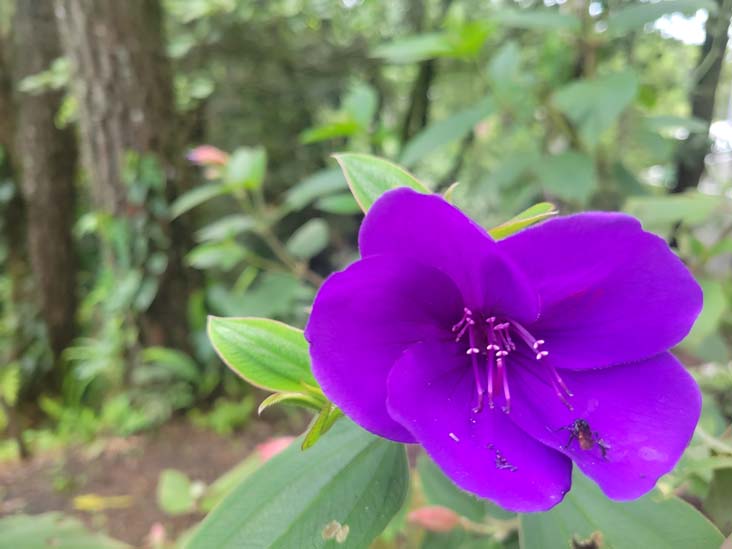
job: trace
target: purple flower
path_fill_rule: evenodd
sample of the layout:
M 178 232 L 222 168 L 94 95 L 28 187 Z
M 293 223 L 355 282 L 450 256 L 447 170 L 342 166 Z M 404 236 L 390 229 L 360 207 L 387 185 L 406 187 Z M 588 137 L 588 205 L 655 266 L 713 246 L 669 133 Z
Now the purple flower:
M 570 487 L 572 460 L 613 499 L 630 500 L 651 490 L 659 477 L 672 469 L 688 444 L 700 414 L 701 396 L 693 379 L 668 350 L 688 333 L 702 306 L 702 292 L 690 273 L 661 238 L 643 231 L 637 219 L 618 213 L 585 213 L 553 219 L 497 243 L 480 227 L 440 197 L 399 189 L 388 192 L 372 206 L 361 227 L 359 242 L 362 259 L 327 280 L 318 293 L 306 331 L 316 377 L 326 395 L 354 421 L 379 436 L 406 443 L 417 442 L 458 486 L 513 511 L 541 511 L 558 504 Z

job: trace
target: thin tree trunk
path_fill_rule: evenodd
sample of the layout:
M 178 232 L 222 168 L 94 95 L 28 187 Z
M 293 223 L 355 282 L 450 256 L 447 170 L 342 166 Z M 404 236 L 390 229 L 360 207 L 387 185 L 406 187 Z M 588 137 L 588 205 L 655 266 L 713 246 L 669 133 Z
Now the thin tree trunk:
M 74 179 L 76 159 L 75 137 L 71 129 L 58 129 L 54 121 L 63 99 L 63 93 L 58 91 L 46 91 L 42 93 L 17 93 L 16 153 L 20 170 L 20 182 L 27 209 L 27 238 L 30 261 L 40 304 L 55 362 L 51 377 L 53 388 L 46 385 L 45 389 L 60 389 L 63 376 L 61 353 L 75 338 L 76 286 L 76 260 L 73 247 L 72 230 L 74 219 Z M 51 0 L 40 0 L 31 2 L 18 2 L 13 25 L 14 59 L 13 66 L 16 85 L 26 77 L 48 69 L 61 52 Z
M 123 175 L 126 156 L 130 151 L 156 158 L 164 175 L 167 200 L 171 201 L 177 196 L 184 170 L 182 148 L 174 103 L 171 66 L 166 56 L 162 28 L 162 14 L 158 0 L 55 0 L 64 48 L 74 67 L 75 92 L 79 110 L 82 156 L 97 207 L 116 216 L 129 215 L 130 210 Z M 167 267 L 161 278 L 158 292 L 151 306 L 142 316 L 140 329 L 145 343 L 188 349 L 188 337 L 186 309 L 191 277 L 182 263 L 188 234 L 182 225 L 159 219 L 159 228 L 168 237 L 167 256 Z
M 700 50 L 699 57 L 695 71 L 696 81 L 690 93 L 691 115 L 705 121 L 709 126 L 713 119 L 716 95 L 728 41 L 728 34 L 732 12 L 732 0 L 717 0 L 718 9 L 716 14 L 710 14 L 706 24 L 706 39 Z M 677 177 L 671 192 L 679 193 L 697 186 L 704 170 L 704 159 L 709 150 L 709 141 L 706 135 L 692 134 L 679 146 L 676 157 Z

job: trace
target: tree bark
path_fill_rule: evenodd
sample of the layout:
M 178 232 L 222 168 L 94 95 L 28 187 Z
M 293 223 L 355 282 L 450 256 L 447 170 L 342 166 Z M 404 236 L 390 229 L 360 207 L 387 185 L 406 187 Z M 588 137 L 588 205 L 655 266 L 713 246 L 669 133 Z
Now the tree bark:
M 728 41 L 728 34 L 732 12 L 732 0 L 716 0 L 718 5 L 717 13 L 709 15 L 706 24 L 706 38 L 700 50 L 699 57 L 695 71 L 696 81 L 690 92 L 691 115 L 704 121 L 709 125 L 713 120 L 717 88 L 719 82 Z M 679 146 L 676 157 L 677 177 L 671 192 L 678 193 L 697 186 L 704 170 L 704 160 L 710 145 L 707 135 L 692 134 Z
M 16 93 L 17 120 L 15 140 L 21 187 L 27 210 L 27 239 L 30 262 L 51 349 L 55 359 L 55 365 L 51 373 L 53 387 L 59 390 L 63 376 L 61 353 L 75 338 L 76 286 L 76 260 L 73 247 L 72 230 L 74 219 L 74 179 L 76 159 L 75 137 L 70 128 L 58 129 L 54 121 L 63 99 L 63 91 L 46 91 L 42 93 Z M 17 3 L 13 29 L 14 58 L 13 67 L 16 86 L 25 77 L 47 70 L 61 52 L 51 0 Z
M 160 3 L 156 0 L 55 0 L 64 48 L 74 68 L 74 90 L 78 105 L 82 156 L 97 207 L 115 216 L 130 215 L 127 191 L 123 178 L 126 155 L 130 152 L 156 157 L 165 178 L 165 193 L 169 203 L 178 195 L 184 171 L 182 148 L 174 102 L 171 67 L 165 52 Z M 188 334 L 186 318 L 187 299 L 190 289 L 190 275 L 182 263 L 189 232 L 180 223 L 159 219 L 159 226 L 170 242 L 166 253 L 168 261 L 153 303 L 140 319 L 143 343 L 188 349 Z

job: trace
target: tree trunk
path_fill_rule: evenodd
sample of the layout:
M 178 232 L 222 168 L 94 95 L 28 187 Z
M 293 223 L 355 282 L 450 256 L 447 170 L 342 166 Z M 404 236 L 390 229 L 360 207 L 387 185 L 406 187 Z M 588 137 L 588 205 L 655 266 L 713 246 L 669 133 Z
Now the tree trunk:
M 79 111 L 82 156 L 97 207 L 116 216 L 127 216 L 131 210 L 123 177 L 126 155 L 130 152 L 156 157 L 165 179 L 165 193 L 169 203 L 177 196 L 184 170 L 182 149 L 175 112 L 171 67 L 165 53 L 161 9 L 158 0 L 55 0 L 64 48 L 74 67 L 75 92 Z M 144 343 L 188 349 L 188 337 L 186 309 L 190 286 L 189 274 L 182 264 L 188 233 L 180 223 L 159 219 L 157 223 L 169 242 L 166 250 L 167 266 L 161 278 L 157 295 L 140 320 Z
M 53 387 L 60 388 L 63 377 L 61 353 L 75 338 L 76 286 L 76 263 L 72 238 L 72 227 L 74 220 L 74 181 L 76 153 L 74 135 L 71 129 L 57 129 L 54 120 L 64 97 L 61 91 L 46 91 L 42 93 L 18 93 L 16 97 L 17 119 L 15 139 L 21 186 L 27 210 L 27 235 L 28 251 L 36 288 L 51 347 L 56 363 L 51 374 Z M 25 77 L 47 70 L 61 52 L 51 0 L 41 0 L 30 2 L 18 2 L 13 25 L 14 60 L 13 64 L 15 87 Z
M 696 82 L 690 92 L 691 115 L 705 121 L 709 126 L 713 119 L 717 87 L 719 82 L 728 41 L 728 32 L 732 15 L 732 3 L 728 0 L 717 0 L 718 9 L 716 14 L 710 14 L 706 24 L 706 39 L 700 50 L 698 62 L 694 73 Z M 709 150 L 709 141 L 706 134 L 691 134 L 679 147 L 676 155 L 677 177 L 671 192 L 678 193 L 697 186 L 704 170 L 704 159 Z

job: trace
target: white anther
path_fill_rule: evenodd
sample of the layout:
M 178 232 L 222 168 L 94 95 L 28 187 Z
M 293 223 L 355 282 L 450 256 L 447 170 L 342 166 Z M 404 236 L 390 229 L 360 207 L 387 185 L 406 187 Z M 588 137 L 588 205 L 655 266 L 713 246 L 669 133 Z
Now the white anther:
M 449 435 L 450 438 L 456 442 L 458 442 L 461 440 L 452 432 L 450 432 Z
M 496 352 L 496 357 L 504 357 L 508 355 L 509 354 L 508 351 L 502 350 L 500 350 Z
M 543 345 L 545 342 L 544 340 L 540 339 L 534 342 L 532 346 L 534 350 L 537 350 L 539 346 Z
M 467 349 L 466 354 L 470 355 L 473 354 L 477 354 L 481 351 L 479 349 L 475 347 L 472 347 Z
M 542 358 L 546 356 L 548 356 L 549 353 L 546 351 L 541 351 L 536 354 L 536 360 L 540 360 Z
M 488 344 L 486 348 L 489 351 L 493 350 L 498 351 L 500 350 L 500 347 L 498 345 L 494 344 Z

